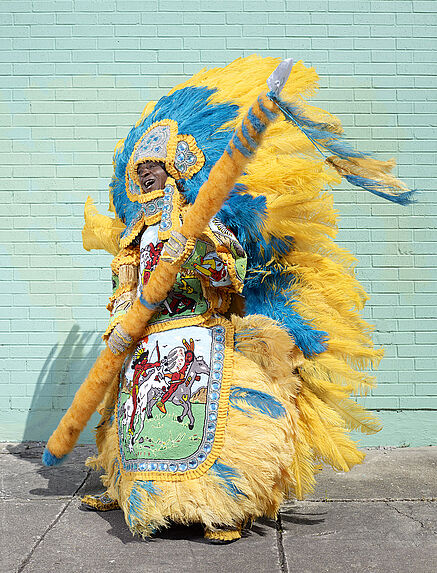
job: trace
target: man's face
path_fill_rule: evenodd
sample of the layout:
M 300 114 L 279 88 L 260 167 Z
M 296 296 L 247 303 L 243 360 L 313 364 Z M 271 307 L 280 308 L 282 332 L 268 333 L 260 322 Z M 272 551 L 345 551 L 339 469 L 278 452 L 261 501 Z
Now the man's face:
M 159 163 L 150 161 L 138 165 L 137 171 L 142 191 L 145 193 L 155 190 L 163 189 L 167 178 L 167 173 Z

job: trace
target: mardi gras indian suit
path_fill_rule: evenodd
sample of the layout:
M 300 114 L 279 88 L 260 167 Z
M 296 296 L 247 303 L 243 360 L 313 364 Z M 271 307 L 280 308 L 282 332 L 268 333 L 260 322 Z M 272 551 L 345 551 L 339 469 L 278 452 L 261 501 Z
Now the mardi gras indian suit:
M 260 516 L 275 516 L 286 495 L 301 498 L 313 488 L 314 474 L 322 461 L 344 472 L 364 458 L 349 435 L 351 430 L 378 431 L 378 423 L 349 394 L 366 392 L 375 382 L 365 371 L 373 368 L 381 356 L 369 337 L 371 329 L 359 315 L 367 296 L 353 274 L 354 257 L 333 242 L 337 229 L 330 187 L 344 178 L 393 202 L 407 203 L 411 193 L 389 173 L 395 162 L 380 162 L 351 148 L 342 138 L 339 119 L 305 102 L 316 91 L 317 74 L 300 63 L 293 65 L 288 81 L 265 94 L 265 82 L 280 61 L 253 56 L 220 68 L 201 72 L 158 101 L 149 103 L 134 128 L 116 145 L 110 197 L 113 219 L 99 214 L 89 198 L 85 209 L 84 248 L 104 248 L 115 255 L 112 264 L 114 291 L 108 306 L 112 318 L 104 337 L 113 353 L 132 342 L 121 321 L 136 299 L 150 306 L 141 294 L 160 258 L 181 265 L 175 283 L 133 346 L 100 407 L 102 417 L 97 430 L 98 455 L 88 463 L 104 470 L 105 495 L 84 500 L 99 509 L 121 507 L 131 530 L 146 536 L 171 522 L 204 524 L 207 538 L 223 540 L 238 537 L 241 525 Z M 205 181 L 219 188 L 229 160 L 238 155 L 247 161 L 223 206 L 197 238 L 187 238 L 179 230 Z M 162 188 L 149 191 L 140 176 L 140 166 L 151 169 L 158 164 L 167 176 Z

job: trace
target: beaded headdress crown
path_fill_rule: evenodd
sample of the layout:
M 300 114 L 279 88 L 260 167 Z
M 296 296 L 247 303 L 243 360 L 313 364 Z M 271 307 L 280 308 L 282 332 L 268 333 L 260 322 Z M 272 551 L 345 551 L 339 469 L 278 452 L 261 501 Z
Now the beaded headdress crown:
M 136 142 L 128 163 L 126 171 L 126 192 L 130 200 L 136 201 L 142 193 L 137 170 L 140 164 L 148 161 L 163 162 L 166 172 L 176 180 L 182 179 L 189 179 L 201 169 L 206 161 L 204 155 L 197 145 L 195 138 L 191 135 L 182 135 L 178 133 L 178 122 L 169 118 L 153 123 Z

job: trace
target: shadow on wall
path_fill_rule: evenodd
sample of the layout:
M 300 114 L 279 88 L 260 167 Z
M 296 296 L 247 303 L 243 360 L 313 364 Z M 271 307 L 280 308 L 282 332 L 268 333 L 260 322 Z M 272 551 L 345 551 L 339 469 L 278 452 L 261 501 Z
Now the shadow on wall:
M 51 350 L 45 361 L 38 378 L 31 404 L 26 421 L 22 441 L 46 441 L 56 427 L 61 418 L 70 405 L 76 392 L 88 374 L 102 348 L 102 341 L 100 335 L 93 332 L 79 332 L 79 327 L 76 323 L 71 329 L 63 345 L 56 344 Z M 98 415 L 94 414 L 86 429 L 82 433 L 78 443 L 93 443 L 92 431 L 98 420 Z

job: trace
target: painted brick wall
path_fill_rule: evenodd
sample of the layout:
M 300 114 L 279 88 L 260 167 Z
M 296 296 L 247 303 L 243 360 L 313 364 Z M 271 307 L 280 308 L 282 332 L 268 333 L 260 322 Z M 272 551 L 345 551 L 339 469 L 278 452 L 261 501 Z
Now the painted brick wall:
M 111 173 L 111 153 L 116 140 L 125 135 L 147 101 L 163 95 L 173 85 L 204 66 L 221 65 L 253 52 L 298 59 L 316 67 L 322 79 L 318 103 L 340 116 L 352 141 L 383 158 L 398 156 L 399 174 L 413 187 L 423 191 L 418 204 L 404 209 L 344 186 L 334 194 L 341 217 L 340 242 L 359 257 L 357 272 L 372 298 L 365 315 L 376 326 L 375 340 L 387 348 L 378 376 L 380 387 L 363 400 L 369 408 L 380 410 L 386 430 L 363 444 L 436 444 L 437 377 L 436 250 L 436 198 L 434 176 L 436 152 L 435 57 L 436 1 L 223 0 L 216 2 L 197 0 L 174 1 L 0 0 L 0 155 L 1 253 L 0 440 L 46 439 L 101 348 L 98 333 L 105 329 L 107 296 L 110 290 L 109 255 L 83 252 L 81 242 L 83 202 L 90 194 L 102 210 L 107 200 L 107 186 Z

